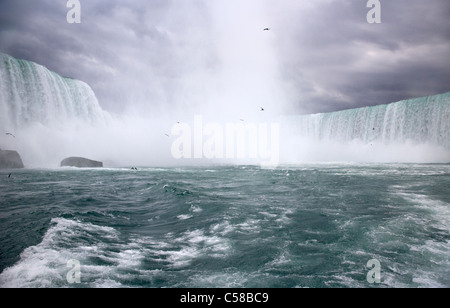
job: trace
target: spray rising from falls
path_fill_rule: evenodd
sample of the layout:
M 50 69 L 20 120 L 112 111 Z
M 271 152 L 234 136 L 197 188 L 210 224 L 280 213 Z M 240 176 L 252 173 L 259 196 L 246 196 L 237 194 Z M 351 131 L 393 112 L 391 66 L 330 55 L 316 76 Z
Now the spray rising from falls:
M 394 162 L 450 162 L 450 93 L 421 98 L 410 99 L 386 105 L 353 109 L 338 112 L 287 117 L 286 130 L 290 136 L 291 140 L 295 140 L 298 148 L 296 159 L 305 160 L 348 160 Z
M 57 167 L 66 157 L 79 156 L 105 162 L 105 166 L 159 165 L 171 160 L 169 140 L 163 135 L 169 128 L 162 128 L 161 120 L 148 119 L 143 117 L 113 115 L 103 110 L 90 86 L 81 81 L 63 77 L 36 63 L 19 59 L 0 53 L 0 149 L 14 150 L 19 152 L 26 167 Z
M 85 83 L 81 81 L 63 77 L 34 62 L 17 59 L 5 54 L 0 53 L 0 148 L 6 148 L 18 150 L 28 165 L 46 165 L 50 160 L 52 165 L 56 165 L 63 155 L 75 148 L 76 144 L 80 144 L 79 136 L 85 137 L 84 127 L 93 127 L 106 124 L 109 116 L 106 112 L 102 110 L 92 89 Z
M 203 155 L 201 162 L 193 157 L 188 160 L 180 160 L 175 157 L 172 150 L 176 138 L 167 134 L 175 122 L 170 117 L 157 120 L 130 116 L 114 117 L 102 110 L 91 88 L 84 82 L 62 77 L 37 64 L 0 54 L 0 148 L 19 151 L 26 167 L 41 166 L 57 167 L 64 158 L 71 156 L 80 156 L 106 162 L 106 166 L 152 166 L 206 163 L 213 162 Z M 280 163 L 300 163 L 316 161 L 404 162 L 446 163 L 450 161 L 450 93 L 403 101 L 396 103 L 323 114 L 282 117 L 279 122 L 280 126 L 279 142 L 273 142 L 275 135 L 261 145 L 272 146 L 271 153 L 279 152 Z M 252 136 L 248 134 L 251 119 L 233 126 L 242 128 L 240 136 L 231 135 L 232 143 L 239 147 L 238 139 L 248 144 L 242 146 L 248 149 Z M 208 145 L 217 152 L 218 140 L 223 140 L 224 136 L 211 136 L 210 132 L 204 136 L 205 143 L 188 145 L 195 149 L 199 146 L 203 152 Z M 224 163 L 241 163 L 236 161 L 226 159 Z M 264 129 L 259 137 L 270 134 Z M 268 112 L 257 111 L 262 116 Z M 228 127 L 217 124 L 213 127 Z M 190 139 L 185 142 L 196 142 Z

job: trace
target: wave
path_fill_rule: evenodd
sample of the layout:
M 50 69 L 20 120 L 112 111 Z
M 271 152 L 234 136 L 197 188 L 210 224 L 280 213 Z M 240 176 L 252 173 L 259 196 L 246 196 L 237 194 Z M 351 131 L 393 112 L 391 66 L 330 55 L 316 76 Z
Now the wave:
M 91 287 L 95 288 L 157 286 L 159 277 L 164 277 L 164 270 L 181 270 L 192 264 L 196 260 L 207 257 L 212 258 L 224 258 L 230 251 L 230 242 L 218 236 L 207 234 L 202 230 L 188 231 L 177 236 L 169 234 L 162 240 L 156 240 L 150 237 L 134 237 L 128 238 L 114 228 L 59 217 L 51 220 L 52 225 L 44 236 L 41 242 L 37 245 L 26 248 L 21 254 L 18 262 L 12 266 L 5 269 L 0 275 L 0 288 L 42 288 L 65 287 Z M 68 277 L 72 268 L 71 263 L 74 260 L 80 264 L 80 283 L 70 283 Z

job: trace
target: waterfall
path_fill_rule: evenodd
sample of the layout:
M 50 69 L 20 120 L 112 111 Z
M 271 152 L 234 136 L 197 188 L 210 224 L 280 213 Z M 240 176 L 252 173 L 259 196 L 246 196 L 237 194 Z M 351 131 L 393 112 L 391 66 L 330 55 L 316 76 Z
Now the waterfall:
M 93 91 L 86 83 L 78 80 L 63 77 L 34 62 L 17 59 L 5 54 L 0 53 L 0 148 L 18 151 L 23 159 L 25 166 L 57 166 L 62 159 L 76 154 L 96 157 L 101 155 L 100 150 L 105 146 L 99 144 L 102 140 L 101 136 L 106 131 L 111 119 L 110 115 L 101 108 Z
M 430 143 L 450 148 L 450 92 L 444 94 L 422 98 L 406 100 L 386 105 L 353 109 L 336 112 L 311 115 L 293 116 L 289 117 L 290 129 L 296 131 L 299 135 L 320 140 L 345 142 L 358 140 L 364 143 L 368 143 L 377 141 L 387 144 L 409 141 L 420 143 Z
M 401 161 L 444 162 L 450 161 L 450 92 L 438 95 L 411 99 L 385 105 L 381 105 L 320 114 L 290 116 L 283 119 L 285 130 L 288 137 L 303 154 L 310 152 L 309 158 L 318 157 L 322 160 L 333 159 L 341 160 L 347 158 L 361 160 Z
M 64 124 L 70 120 L 81 121 L 92 124 L 104 121 L 105 114 L 102 110 L 92 89 L 84 82 L 68 78 L 64 78 L 42 66 L 29 61 L 16 59 L 0 52 L 0 117 L 1 125 L 4 130 L 19 129 L 38 122 L 43 125 Z

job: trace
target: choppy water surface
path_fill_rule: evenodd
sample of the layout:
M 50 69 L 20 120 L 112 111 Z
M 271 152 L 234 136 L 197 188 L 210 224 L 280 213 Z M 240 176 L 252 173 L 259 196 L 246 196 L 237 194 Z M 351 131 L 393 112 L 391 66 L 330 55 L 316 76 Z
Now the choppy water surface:
M 0 172 L 0 287 L 350 287 L 450 287 L 450 165 L 389 164 L 383 165 L 324 164 L 287 167 L 270 170 L 249 166 L 186 168 L 92 169 L 23 170 Z M 370 284 L 367 280 L 367 261 L 377 259 L 381 266 L 381 284 Z M 73 269 L 67 265 L 70 260 L 79 261 L 80 283 L 68 283 L 67 274 Z

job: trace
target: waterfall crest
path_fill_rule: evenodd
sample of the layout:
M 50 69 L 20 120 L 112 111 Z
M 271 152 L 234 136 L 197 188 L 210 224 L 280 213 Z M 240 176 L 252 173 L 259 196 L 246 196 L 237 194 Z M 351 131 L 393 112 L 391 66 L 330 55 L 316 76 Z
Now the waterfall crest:
M 33 62 L 14 58 L 8 55 L 0 53 L 0 120 L 4 129 L 19 129 L 37 123 L 44 125 L 63 124 L 70 120 L 82 121 L 91 124 L 98 123 L 105 120 L 105 113 L 101 108 L 93 91 L 86 83 L 78 80 L 62 77 L 42 66 Z

